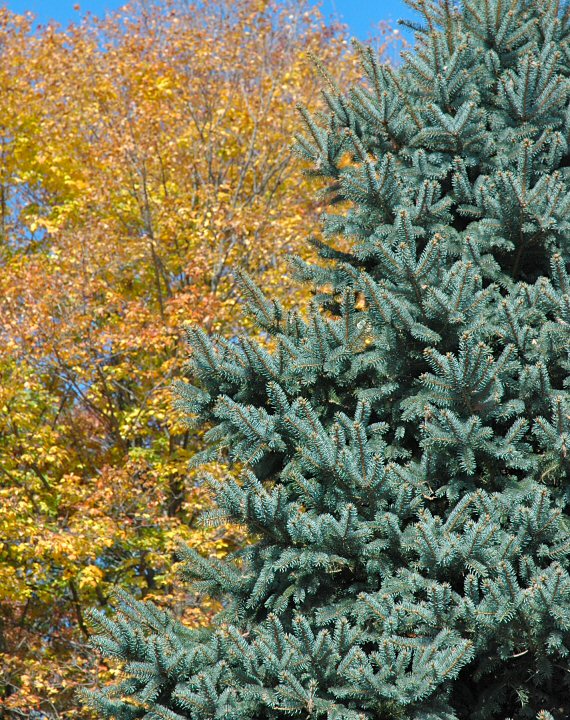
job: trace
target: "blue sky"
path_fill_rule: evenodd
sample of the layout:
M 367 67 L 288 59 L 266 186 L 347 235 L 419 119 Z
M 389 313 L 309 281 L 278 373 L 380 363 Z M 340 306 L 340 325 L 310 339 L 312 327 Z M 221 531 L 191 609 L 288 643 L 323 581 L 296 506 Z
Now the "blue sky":
M 351 34 L 363 39 L 367 37 L 374 24 L 383 19 L 395 20 L 400 17 L 410 17 L 410 10 L 402 0 L 324 0 L 322 7 L 326 17 L 341 17 L 349 26 Z M 0 0 L 0 5 L 6 5 L 14 12 L 32 11 L 37 17 L 39 22 L 45 23 L 51 19 L 63 24 L 79 19 L 83 13 L 103 14 L 107 11 L 116 9 L 124 4 L 124 0 Z M 80 5 L 80 11 L 74 10 L 74 5 Z

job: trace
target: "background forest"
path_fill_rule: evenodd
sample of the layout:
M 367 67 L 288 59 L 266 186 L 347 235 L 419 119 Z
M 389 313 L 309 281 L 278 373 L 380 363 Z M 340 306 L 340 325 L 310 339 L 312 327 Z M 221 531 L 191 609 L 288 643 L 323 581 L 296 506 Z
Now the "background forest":
M 207 529 L 197 519 L 208 500 L 187 464 L 200 445 L 200 437 L 186 433 L 171 410 L 170 387 L 183 357 L 180 339 L 185 321 L 230 334 L 241 320 L 230 272 L 233 266 L 243 267 L 287 304 L 286 289 L 291 286 L 283 259 L 287 251 L 308 256 L 307 236 L 318 234 L 319 206 L 314 202 L 315 188 L 291 154 L 291 138 L 298 125 L 295 102 L 317 110 L 321 83 L 306 58 L 313 52 L 345 84 L 358 74 L 357 63 L 349 54 L 345 28 L 326 24 L 317 10 L 301 0 L 205 0 L 197 8 L 176 0 L 152 3 L 136 2 L 103 20 L 92 17 L 75 26 L 34 28 L 33 19 L 0 8 L 0 299 L 0 719 L 86 716 L 73 699 L 74 690 L 112 679 L 115 669 L 102 663 L 87 646 L 89 629 L 83 617 L 89 607 L 106 607 L 116 586 L 169 607 L 189 625 L 204 623 L 215 608 L 184 592 L 176 579 L 175 549 L 180 540 L 218 557 L 245 540 L 238 528 Z M 380 24 L 376 44 L 381 53 L 395 58 L 401 39 L 389 27 Z

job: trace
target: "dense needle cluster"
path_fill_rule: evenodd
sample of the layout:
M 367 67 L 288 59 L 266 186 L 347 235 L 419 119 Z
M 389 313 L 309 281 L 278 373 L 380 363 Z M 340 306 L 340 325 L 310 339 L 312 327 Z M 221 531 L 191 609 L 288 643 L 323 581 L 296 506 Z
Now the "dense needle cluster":
M 176 720 L 279 720 L 291 717 L 336 720 L 564 720 L 570 717 L 570 222 L 570 16 L 557 0 L 469 0 L 456 7 L 449 1 L 411 0 L 420 15 L 414 48 L 397 68 L 379 64 L 370 48 L 360 47 L 365 82 L 344 94 L 327 78 L 327 113 L 315 118 L 302 111 L 307 133 L 298 138 L 298 149 L 326 182 L 329 207 L 318 265 L 294 261 L 297 274 L 314 288 L 314 301 L 308 311 L 287 313 L 243 276 L 241 285 L 264 339 L 209 337 L 198 326 L 189 331 L 191 384 L 179 383 L 180 402 L 190 421 L 209 424 L 206 459 L 221 456 L 244 469 L 239 479 L 209 480 L 218 508 L 210 518 L 246 524 L 255 541 L 224 561 L 203 558 L 195 549 L 184 549 L 186 573 L 200 589 L 223 600 L 224 610 L 208 630 L 189 630 L 152 606 L 123 597 L 117 617 L 98 616 L 98 647 L 126 663 L 122 683 L 90 698 L 104 717 Z

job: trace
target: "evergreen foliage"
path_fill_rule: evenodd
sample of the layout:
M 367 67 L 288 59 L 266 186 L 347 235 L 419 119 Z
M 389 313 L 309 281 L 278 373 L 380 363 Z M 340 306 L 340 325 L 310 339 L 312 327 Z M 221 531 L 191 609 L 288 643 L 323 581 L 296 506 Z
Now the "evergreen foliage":
M 266 720 L 292 717 L 337 720 L 563 720 L 570 717 L 570 225 L 570 14 L 557 0 L 468 0 L 458 9 L 449 1 L 409 0 L 419 14 L 415 46 L 398 69 L 379 64 L 370 48 L 359 47 L 366 82 L 344 94 L 326 76 L 328 112 L 314 118 L 301 110 L 308 132 L 298 138 L 298 150 L 327 182 L 326 243 L 319 244 L 320 264 L 293 261 L 298 276 L 314 286 L 314 302 L 305 314 L 287 313 L 243 275 L 241 285 L 254 317 L 270 342 L 208 336 L 197 326 L 189 330 L 191 384 L 180 383 L 180 402 L 190 421 L 209 425 L 210 450 L 201 459 L 221 456 L 244 468 L 240 479 L 209 480 L 218 508 L 209 521 L 232 520 L 247 526 L 256 540 L 223 562 L 204 558 L 196 550 L 184 549 L 186 574 L 202 591 L 223 599 L 224 609 L 210 629 L 190 631 L 151 605 L 122 596 L 117 617 L 97 616 L 99 648 L 126 662 L 123 682 L 89 697 L 104 718 Z

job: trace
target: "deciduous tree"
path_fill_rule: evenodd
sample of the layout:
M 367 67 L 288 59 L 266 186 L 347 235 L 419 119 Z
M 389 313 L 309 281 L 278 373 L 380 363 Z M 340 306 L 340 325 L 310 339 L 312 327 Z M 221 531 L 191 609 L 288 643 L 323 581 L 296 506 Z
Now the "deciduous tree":
M 296 100 L 313 105 L 317 82 L 305 59 L 310 51 L 327 60 L 346 51 L 341 29 L 325 25 L 320 15 L 305 2 L 209 1 L 192 5 L 171 0 L 159 3 L 136 2 L 104 20 L 93 18 L 63 30 L 54 26 L 34 29 L 32 20 L 0 9 L 0 93 L 9 99 L 0 116 L 0 312 L 0 389 L 0 716 L 18 718 L 36 709 L 61 717 L 75 717 L 72 687 L 93 683 L 99 665 L 85 647 L 85 609 L 93 604 L 105 608 L 111 588 L 120 587 L 168 606 L 187 623 L 200 623 L 214 606 L 196 604 L 178 586 L 171 565 L 176 540 L 184 539 L 219 557 L 242 536 L 236 528 L 203 529 L 194 519 L 207 502 L 203 488 L 187 470 L 187 462 L 200 443 L 200 435 L 190 435 L 169 411 L 171 379 L 178 373 L 180 328 L 191 319 L 209 328 L 234 333 L 236 301 L 228 269 L 235 263 L 246 267 L 278 294 L 285 294 L 283 255 L 286 249 L 306 254 L 305 234 L 315 223 L 319 208 L 289 153 Z

